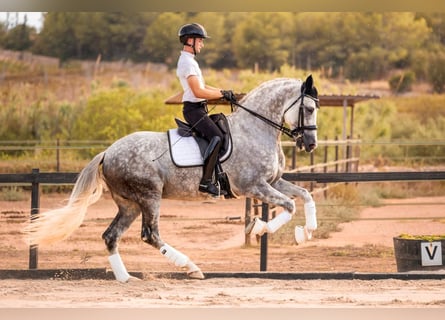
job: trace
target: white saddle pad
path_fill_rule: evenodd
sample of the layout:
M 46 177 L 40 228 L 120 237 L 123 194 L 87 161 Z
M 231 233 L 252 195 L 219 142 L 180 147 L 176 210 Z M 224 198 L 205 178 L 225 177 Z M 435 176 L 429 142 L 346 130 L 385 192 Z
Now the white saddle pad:
M 168 130 L 168 136 L 170 147 L 170 152 L 173 163 L 179 167 L 183 167 L 202 166 L 204 163 L 199 146 L 194 137 L 183 137 L 178 134 L 178 128 Z M 221 162 L 225 161 L 230 156 L 231 152 L 231 142 L 229 149 L 220 159 Z

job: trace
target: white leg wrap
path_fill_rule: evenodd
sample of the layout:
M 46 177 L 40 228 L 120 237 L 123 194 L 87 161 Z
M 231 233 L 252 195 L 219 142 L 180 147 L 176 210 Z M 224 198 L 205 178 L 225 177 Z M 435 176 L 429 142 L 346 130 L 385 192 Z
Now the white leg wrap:
M 292 219 L 292 215 L 287 211 L 285 210 L 267 223 L 267 232 L 272 233 L 274 233 L 276 231 L 281 227 Z
M 172 247 L 167 244 L 164 244 L 160 249 L 161 254 L 165 256 L 169 261 L 174 263 L 176 267 L 184 267 L 188 265 L 189 259 L 187 256 Z
M 198 271 L 201 271 L 199 267 L 196 266 L 193 262 L 189 260 L 187 264 L 187 268 L 188 268 L 187 272 L 190 273 Z
M 124 283 L 128 281 L 131 277 L 128 273 L 118 252 L 114 254 L 109 256 L 108 259 L 111 265 L 111 267 L 116 279 L 117 280 Z
M 317 229 L 317 224 L 316 209 L 314 200 L 309 202 L 306 202 L 304 205 L 305 216 L 306 220 L 306 226 L 307 230 L 311 233 L 315 230 Z
M 256 235 L 262 236 L 265 232 L 267 232 L 267 223 L 258 218 L 255 218 L 254 223 L 254 224 L 250 233 Z
M 304 243 L 312 238 L 312 231 L 308 231 L 307 227 L 300 226 L 296 226 L 295 229 L 295 239 L 298 245 Z

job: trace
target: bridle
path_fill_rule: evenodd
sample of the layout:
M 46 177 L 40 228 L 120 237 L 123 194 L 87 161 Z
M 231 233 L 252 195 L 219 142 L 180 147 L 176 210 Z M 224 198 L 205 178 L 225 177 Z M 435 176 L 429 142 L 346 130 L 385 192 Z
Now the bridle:
M 316 103 L 316 108 L 319 109 L 319 99 L 304 93 L 302 93 L 298 98 L 291 103 L 289 107 L 284 111 L 281 124 L 279 124 L 249 109 L 235 101 L 232 101 L 231 104 L 241 108 L 276 129 L 280 131 L 289 137 L 294 139 L 301 138 L 305 130 L 317 130 L 317 125 L 304 125 L 304 108 L 305 110 L 304 101 L 304 97 L 308 98 L 312 100 Z M 298 119 L 297 126 L 292 130 L 284 126 L 284 115 L 300 100 Z
M 316 108 L 319 109 L 319 99 L 303 93 L 300 97 L 296 100 L 284 111 L 283 116 L 283 124 L 284 122 L 284 116 L 296 103 L 300 98 L 301 100 L 299 107 L 298 120 L 297 125 L 294 129 L 290 131 L 291 137 L 297 138 L 302 136 L 303 135 L 305 130 L 311 131 L 316 130 L 317 130 L 317 125 L 304 125 L 304 108 L 305 110 L 304 101 L 304 97 L 308 98 L 312 100 L 316 103 Z

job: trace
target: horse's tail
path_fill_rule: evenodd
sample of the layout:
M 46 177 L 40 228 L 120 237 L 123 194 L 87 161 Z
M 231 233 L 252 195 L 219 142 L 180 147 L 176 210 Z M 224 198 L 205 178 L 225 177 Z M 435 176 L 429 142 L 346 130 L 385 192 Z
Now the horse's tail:
M 77 179 L 69 199 L 68 203 L 65 207 L 37 214 L 25 228 L 24 233 L 30 245 L 49 244 L 62 240 L 66 238 L 79 227 L 84 219 L 88 206 L 98 201 L 102 195 L 103 189 L 103 183 L 101 166 L 105 153 L 103 152 L 94 157 L 92 161 L 82 170 Z

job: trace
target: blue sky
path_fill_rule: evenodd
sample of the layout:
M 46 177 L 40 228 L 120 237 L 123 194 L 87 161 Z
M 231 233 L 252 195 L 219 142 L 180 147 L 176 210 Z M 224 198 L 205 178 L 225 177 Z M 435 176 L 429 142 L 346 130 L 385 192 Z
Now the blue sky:
M 27 25 L 35 27 L 39 32 L 42 28 L 43 22 L 42 12 L 18 12 L 18 23 L 23 23 L 25 15 L 26 15 L 27 19 Z M 15 22 L 16 20 L 16 12 L 9 12 L 9 21 L 11 22 Z M 7 18 L 7 12 L 0 12 L 0 21 L 5 22 Z

